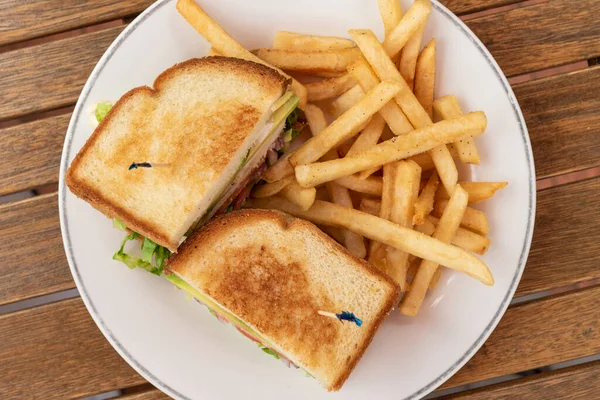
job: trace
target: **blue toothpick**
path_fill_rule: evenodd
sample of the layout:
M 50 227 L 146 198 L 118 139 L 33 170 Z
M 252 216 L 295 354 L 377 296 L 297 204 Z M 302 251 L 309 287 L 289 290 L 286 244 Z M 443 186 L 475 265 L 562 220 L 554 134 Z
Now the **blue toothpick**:
M 134 162 L 129 166 L 128 170 L 136 169 L 141 168 L 146 168 L 159 167 L 168 166 L 171 164 L 169 163 L 161 163 L 163 164 L 156 163 L 144 162 L 138 163 Z
M 362 324 L 362 320 L 358 318 L 352 313 L 348 311 L 342 311 L 342 312 L 338 314 L 319 310 L 318 314 L 332 318 L 337 318 L 340 322 L 347 321 L 354 322 L 359 328 Z

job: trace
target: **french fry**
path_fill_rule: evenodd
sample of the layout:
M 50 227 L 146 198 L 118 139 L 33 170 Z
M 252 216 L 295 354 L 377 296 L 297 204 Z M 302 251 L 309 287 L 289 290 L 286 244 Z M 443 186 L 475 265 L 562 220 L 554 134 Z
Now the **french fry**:
M 381 201 L 374 199 L 367 198 L 363 198 L 360 203 L 359 210 L 368 213 L 372 215 L 379 216 L 380 211 L 381 207 Z
M 431 10 L 431 2 L 428 0 L 415 0 L 413 4 L 402 18 L 400 22 L 386 37 L 383 43 L 383 46 L 390 58 L 394 58 L 406 44 L 410 38 L 417 30 L 420 26 L 426 22 Z
M 421 167 L 423 172 L 428 171 L 435 169 L 435 165 L 429 154 L 429 153 L 425 152 L 425 153 L 418 154 L 411 157 L 409 159 L 417 163 Z
M 431 279 L 430 283 L 429 284 L 429 290 L 434 290 L 440 280 L 443 269 L 441 268 L 437 268 Z
M 272 183 L 283 180 L 286 176 L 291 176 L 294 174 L 294 170 L 289 161 L 289 157 L 294 153 L 290 152 L 290 153 L 285 154 L 280 158 L 272 165 L 268 167 L 262 175 L 261 178 L 267 182 Z
M 358 84 L 352 75 L 346 74 L 342 75 L 342 76 L 305 84 L 307 91 L 308 102 L 324 100 L 340 96 Z
M 329 106 L 328 111 L 332 116 L 332 117 L 337 118 L 347 111 L 356 104 L 364 97 L 365 93 L 359 85 L 356 85 L 338 97 L 337 99 L 333 100 Z
M 331 237 L 339 243 L 343 245 L 345 239 L 342 232 L 344 230 L 332 226 L 318 225 L 318 228 Z
M 414 91 L 416 97 L 428 114 L 431 119 L 433 119 L 433 107 L 434 85 L 436 65 L 436 41 L 434 37 L 422 50 L 417 59 L 415 70 Z
M 399 161 L 391 165 L 394 170 L 394 181 L 392 185 L 392 197 L 393 197 L 389 220 L 399 225 L 412 229 L 413 223 L 414 205 L 418 195 L 421 172 L 421 168 L 415 163 L 411 161 Z M 397 282 L 402 290 L 406 290 L 406 279 L 408 268 L 408 253 L 402 251 L 397 249 L 388 247 L 387 252 L 387 272 L 389 276 Z
M 400 88 L 400 85 L 395 82 L 383 81 L 365 95 L 360 101 L 343 114 L 318 135 L 312 138 L 296 151 L 289 159 L 292 166 L 307 164 L 317 160 L 328 151 L 345 140 L 357 134 L 357 129 L 368 121 L 370 117 L 374 114 L 394 96 Z
M 296 166 L 295 172 L 298 182 L 305 187 L 312 187 L 345 176 L 361 171 L 379 166 L 424 152 L 442 144 L 448 143 L 466 135 L 478 136 L 482 134 L 485 129 L 487 122 L 484 112 L 473 112 L 452 120 L 446 120 L 413 131 L 403 136 L 398 136 L 359 153 L 342 159 Z
M 377 144 L 383 132 L 385 125 L 385 121 L 379 114 L 375 114 L 369 123 L 361 133 L 357 137 L 355 141 L 352 146 L 346 154 L 346 156 L 352 155 L 360 152 L 373 146 Z
M 432 121 L 398 71 L 386 51 L 372 31 L 368 30 L 349 30 L 350 34 L 353 38 L 361 50 L 364 56 L 380 79 L 395 81 L 401 84 L 402 88 L 395 97 L 396 101 L 411 123 L 416 128 L 422 128 L 432 123 Z M 430 151 L 430 155 L 436 166 L 440 179 L 450 194 L 455 187 L 458 177 L 458 172 L 453 159 L 448 149 L 445 145 L 440 145 Z
M 490 246 L 491 240 L 487 237 L 478 234 L 470 230 L 463 228 L 459 228 L 452 240 L 452 244 L 475 253 L 482 255 L 486 253 Z M 439 220 L 439 218 L 429 215 L 426 222 L 430 225 L 436 226 Z M 432 229 L 428 227 L 427 229 Z
M 208 56 L 222 56 L 222 54 L 213 47 L 211 45 L 211 48 L 209 50 Z
M 476 146 L 472 137 L 466 136 L 453 143 L 460 161 L 464 163 L 479 164 L 480 162 L 480 157 Z M 442 119 L 450 119 L 462 115 L 459 103 L 455 96 L 447 95 L 449 96 L 444 96 L 438 99 L 433 103 L 433 107 Z
M 395 171 L 394 165 L 391 163 L 383 166 L 383 177 L 381 199 L 379 213 L 379 217 L 385 220 L 389 220 L 394 200 L 394 194 L 393 190 Z M 384 273 L 388 274 L 387 251 L 387 246 L 380 242 L 373 240 L 371 243 L 370 255 L 368 261 Z
M 294 180 L 282 189 L 279 193 L 282 197 L 286 199 L 304 211 L 309 209 L 312 205 L 315 200 L 316 196 L 316 188 L 303 188 Z
M 401 135 L 409 132 L 414 129 L 398 105 L 395 101 L 391 101 L 382 107 L 379 113 L 385 120 L 392 131 L 396 135 Z M 363 91 L 371 91 L 380 81 L 365 59 L 361 57 L 361 58 L 352 64 L 348 69 L 349 72 L 359 84 Z
M 193 0 L 178 0 L 176 7 L 179 12 L 195 30 L 199 32 L 214 48 L 218 52 L 225 56 L 239 58 L 255 62 L 277 69 L 262 60 L 247 50 L 220 26 Z M 291 84 L 292 89 L 299 98 L 299 107 L 304 109 L 307 99 L 306 90 L 302 84 L 293 79 Z M 287 77 L 289 75 L 278 69 L 278 71 Z
M 347 49 L 322 52 L 316 51 L 309 52 L 289 50 L 267 49 L 259 49 L 253 50 L 252 53 L 265 62 L 283 70 L 290 71 L 298 71 L 306 73 L 310 73 L 314 71 L 329 72 L 345 72 L 350 64 L 360 57 L 360 51 L 356 48 L 351 48 Z
M 489 226 L 488 221 L 486 215 L 482 211 L 469 207 L 466 208 L 463 218 L 461 222 L 461 226 L 477 233 L 486 236 L 489 232 Z M 442 214 L 448 202 L 447 200 L 443 200 L 436 202 L 434 212 L 434 216 L 440 217 Z
M 349 209 L 332 203 L 321 201 L 315 201 L 312 207 L 305 211 L 279 196 L 274 196 L 269 198 L 248 200 L 245 207 L 249 208 L 276 209 L 317 224 L 328 225 L 345 228 L 368 238 L 396 248 L 424 259 L 432 261 L 458 271 L 464 272 L 487 285 L 492 285 L 494 281 L 492 274 L 486 265 L 476 257 L 461 249 L 388 221 L 354 209 Z
M 378 0 L 378 6 L 380 14 L 384 27 L 386 37 L 392 32 L 401 21 L 403 12 L 401 6 L 397 0 Z
M 285 50 L 302 51 L 308 52 L 340 50 L 356 47 L 352 40 L 343 38 L 327 36 L 318 36 L 284 31 L 280 31 L 275 34 L 273 49 Z
M 414 316 L 418 313 L 432 278 L 438 268 L 440 263 L 424 260 L 419 267 L 418 271 L 411 284 L 411 289 L 405 295 L 399 305 L 399 312 L 406 315 Z M 458 229 L 468 202 L 468 193 L 459 186 L 454 191 L 451 199 L 435 230 L 432 237 L 444 243 L 450 243 Z
M 281 190 L 287 186 L 295 180 L 292 174 L 279 181 L 254 186 L 250 195 L 255 198 L 260 198 L 269 197 L 278 194 Z
M 415 203 L 413 225 L 421 225 L 424 221 L 426 216 L 430 214 L 433 209 L 435 195 L 439 184 L 439 180 L 436 172 L 434 172 L 429 179 Z
M 466 190 L 469 194 L 469 204 L 474 204 L 485 200 L 493 196 L 497 190 L 501 189 L 507 186 L 509 182 L 459 182 L 462 188 Z M 439 187 L 438 191 L 436 194 L 436 201 L 449 199 L 449 196 L 447 192 L 443 187 Z
M 402 76 L 411 90 L 414 90 L 414 81 L 416 69 L 416 65 L 421 43 L 425 28 L 425 20 L 413 34 L 403 48 L 398 63 L 396 64 L 399 71 Z
M 363 237 L 356 233 L 346 229 L 343 229 L 342 234 L 344 238 L 344 244 L 347 249 L 358 257 L 361 258 L 365 258 L 367 252 Z M 335 183 L 331 182 L 326 185 L 333 203 L 334 203 L 346 208 L 353 209 L 353 204 L 348 189 Z
M 366 179 L 362 180 L 354 175 L 351 175 L 336 179 L 334 182 L 339 185 L 356 192 L 362 193 L 378 197 L 382 196 L 383 184 L 381 177 L 370 177 Z

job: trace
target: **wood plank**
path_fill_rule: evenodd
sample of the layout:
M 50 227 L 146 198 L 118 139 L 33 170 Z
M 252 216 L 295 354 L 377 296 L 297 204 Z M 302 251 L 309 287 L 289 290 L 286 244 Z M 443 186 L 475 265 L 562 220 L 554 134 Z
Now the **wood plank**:
M 57 195 L 51 194 L 32 198 L 19 202 L 0 206 L 0 252 L 2 259 L 0 266 L 0 304 L 12 302 L 71 288 L 75 286 L 71 276 L 62 245 L 59 222 Z
M 71 114 L 65 114 L 15 126 L 0 130 L 0 174 L 0 196 L 37 187 L 58 181 L 58 173 L 64 139 Z
M 584 400 L 596 398 L 600 389 L 600 361 L 597 361 L 551 372 L 544 373 L 492 386 L 439 398 L 438 400 L 474 400 L 478 399 L 495 400 L 508 400 L 531 397 L 532 398 L 549 400 L 556 399 Z
M 90 25 L 122 18 L 140 13 L 154 2 L 154 0 L 130 0 L 126 1 L 116 0 L 72 1 L 67 3 L 63 0 L 0 0 L 0 11 L 4 24 L 0 24 L 0 46 L 13 42 L 18 42 Z
M 596 0 L 579 1 L 575 6 L 572 0 L 548 0 L 540 3 L 495 14 L 480 17 L 469 20 L 466 23 L 489 49 L 504 72 L 508 76 L 516 75 L 592 58 L 600 55 L 600 25 L 597 20 L 597 16 L 600 12 L 600 2 Z
M 445 389 L 553 364 L 600 353 L 600 287 L 589 289 L 519 305 L 509 308 L 492 335 L 470 361 L 456 374 L 439 389 Z
M 593 279 L 600 277 L 600 223 L 600 177 L 552 188 L 538 192 L 536 220 L 532 245 L 525 271 L 516 294 L 524 295 L 543 291 Z
M 80 298 L 76 298 L 0 316 L 0 358 L 6 367 L 0 375 L 0 398 L 7 399 L 39 398 L 44 399 L 73 399 L 145 383 L 144 379 L 133 370 L 117 353 L 97 328 Z
M 152 388 L 152 389 L 137 393 L 130 394 L 122 396 L 115 398 L 115 400 L 167 400 L 171 399 L 171 398 L 156 388 Z
M 600 259 L 600 228 L 596 222 L 600 205 L 600 177 L 544 190 L 538 193 L 537 218 L 532 247 L 524 274 L 516 296 L 522 296 L 600 278 L 598 266 Z M 57 194 L 49 194 L 0 207 L 0 250 L 5 256 L 5 262 L 0 264 L 0 304 L 7 303 L 74 287 L 62 247 L 58 219 Z
M 525 0 L 441 0 L 440 2 L 457 15 L 462 15 L 470 13 L 478 12 L 512 4 L 518 3 Z
M 593 167 L 600 165 L 600 95 L 600 65 L 582 70 L 515 85 L 514 90 L 526 120 L 532 144 L 538 179 L 557 175 Z
M 0 120 L 13 118 L 23 115 L 62 107 L 73 104 L 77 99 L 82 88 L 95 65 L 104 52 L 124 27 L 117 27 L 101 31 L 8 52 L 0 53 L 0 82 L 2 82 L 3 97 L 0 103 Z

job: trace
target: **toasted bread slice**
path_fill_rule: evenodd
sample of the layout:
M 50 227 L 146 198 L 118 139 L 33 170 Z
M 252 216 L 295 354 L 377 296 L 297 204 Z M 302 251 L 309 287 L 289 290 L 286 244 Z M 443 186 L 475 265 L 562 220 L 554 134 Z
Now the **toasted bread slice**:
M 276 211 L 264 210 L 242 210 L 215 218 L 200 230 L 189 237 L 167 264 L 167 274 L 174 274 L 223 310 L 241 320 L 262 338 L 266 339 L 266 345 L 289 359 L 315 377 L 327 390 L 339 390 L 362 356 L 377 330 L 399 298 L 399 289 L 392 280 L 362 260 L 357 258 L 311 223 Z M 319 310 L 338 313 L 349 310 L 364 322 L 360 327 L 351 322 L 343 322 L 317 314 Z
M 129 91 L 115 105 L 96 129 L 73 161 L 66 175 L 66 182 L 71 191 L 111 218 L 119 218 L 131 229 L 174 251 L 187 230 L 217 199 L 220 189 L 228 184 L 235 175 L 252 145 L 259 141 L 272 114 L 271 106 L 287 91 L 289 80 L 271 68 L 244 60 L 221 57 L 208 57 L 201 59 L 192 59 L 174 66 L 157 77 L 152 88 L 144 86 Z M 165 164 L 159 167 L 127 170 L 133 162 L 147 162 Z

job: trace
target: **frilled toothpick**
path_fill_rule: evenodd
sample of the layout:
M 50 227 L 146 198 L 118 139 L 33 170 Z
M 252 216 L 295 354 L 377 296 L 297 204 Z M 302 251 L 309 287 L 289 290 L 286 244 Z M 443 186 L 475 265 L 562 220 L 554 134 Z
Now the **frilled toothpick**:
M 138 163 L 134 162 L 129 166 L 128 170 L 131 170 L 141 168 L 166 167 L 172 165 L 169 163 L 156 163 L 144 162 Z
M 353 313 L 346 311 L 342 311 L 341 313 L 337 314 L 336 313 L 319 310 L 318 313 L 320 315 L 332 318 L 337 318 L 340 322 L 347 321 L 354 322 L 359 328 L 362 324 L 362 320 L 356 317 Z

